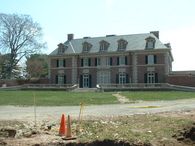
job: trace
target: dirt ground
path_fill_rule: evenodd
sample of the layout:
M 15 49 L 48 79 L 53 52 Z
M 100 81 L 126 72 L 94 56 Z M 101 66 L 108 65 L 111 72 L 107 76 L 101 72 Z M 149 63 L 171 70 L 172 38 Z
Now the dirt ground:
M 177 132 L 170 135 L 171 138 L 163 137 L 159 143 L 153 142 L 140 142 L 142 141 L 131 142 L 123 140 L 112 140 L 106 139 L 87 142 L 82 142 L 78 143 L 78 140 L 64 140 L 65 136 L 58 136 L 59 129 L 59 125 L 53 125 L 51 130 L 48 129 L 47 121 L 42 121 L 42 123 L 37 123 L 38 126 L 34 127 L 34 122 L 22 122 L 24 123 L 14 121 L 0 121 L 1 123 L 0 130 L 1 128 L 0 135 L 0 145 L 11 146 L 66 146 L 100 146 L 98 145 L 105 146 L 186 146 L 191 146 L 195 145 L 195 113 L 194 109 L 189 111 L 174 112 L 158 113 L 154 114 L 162 117 L 178 119 L 184 119 L 194 121 L 194 124 L 193 122 L 186 125 L 181 125 L 177 128 Z M 97 116 L 92 116 L 90 117 L 84 117 L 83 121 L 84 120 L 98 119 L 102 119 L 103 117 Z M 149 115 L 145 115 L 147 114 L 141 115 L 132 115 L 135 117 L 143 117 L 143 124 L 144 122 L 144 118 Z M 124 117 L 115 116 L 114 118 L 112 115 L 112 119 L 122 118 Z M 2 126 L 4 122 L 10 126 Z M 57 119 L 53 119 L 53 123 L 55 123 Z M 104 117 L 104 120 L 111 117 Z M 25 127 L 27 128 L 21 131 Z M 10 122 L 10 124 L 6 123 Z
M 120 139 L 109 139 L 106 136 L 100 139 L 92 140 L 87 138 L 81 142 L 80 136 L 86 135 L 93 135 L 90 128 L 88 130 L 90 131 L 81 131 L 79 136 L 77 127 L 76 123 L 72 123 L 72 137 L 77 136 L 77 138 L 73 140 L 64 140 L 65 136 L 58 136 L 59 132 L 60 122 L 58 118 L 57 120 L 58 115 L 53 115 L 48 116 L 42 114 L 38 116 L 39 120 L 37 121 L 32 121 L 32 115 L 25 119 L 21 118 L 17 120 L 0 120 L 0 146 L 195 146 L 195 108 L 188 108 L 180 107 L 181 110 L 170 110 L 159 112 L 158 110 L 154 113 L 149 112 L 145 113 L 140 113 L 128 115 L 107 115 L 103 114 L 99 115 L 85 116 L 80 117 L 84 121 L 89 121 L 88 125 L 92 123 L 92 127 L 94 127 L 98 120 L 104 125 L 109 124 L 113 124 L 112 130 L 113 127 L 118 127 L 117 122 L 123 119 L 127 118 L 128 124 L 131 120 L 130 126 L 136 128 L 128 130 L 134 132 L 138 135 L 144 130 L 139 128 L 139 124 L 143 126 L 143 125 L 147 125 L 152 124 L 151 121 L 157 121 L 160 119 L 154 117 L 162 117 L 166 119 L 171 119 L 178 120 L 182 119 L 186 120 L 193 121 L 193 122 L 185 124 L 180 124 L 172 123 L 172 125 L 167 125 L 166 121 L 160 121 L 156 128 L 160 128 L 164 126 L 170 127 L 174 129 L 168 136 L 163 135 L 159 135 L 153 138 L 154 140 L 150 141 L 142 141 L 136 137 L 132 137 L 129 139 L 134 139 L 134 141 L 129 141 L 124 138 Z M 114 94 L 117 98 L 122 104 L 130 102 L 126 97 L 121 96 L 118 94 Z M 79 116 L 74 116 L 70 119 L 78 121 Z M 138 124 L 135 122 L 133 123 L 137 118 L 141 119 Z M 113 131 L 114 135 L 119 138 L 117 131 Z M 151 130 L 147 130 L 148 135 L 151 136 Z M 99 131 L 101 131 L 101 128 L 108 128 L 102 126 Z M 150 119 L 150 123 L 145 120 Z M 124 130 L 130 127 L 126 126 Z M 160 136 L 160 140 L 156 140 L 155 139 L 159 138 Z M 138 103 L 142 103 L 142 101 L 138 101 Z M 166 122 L 164 123 L 159 123 L 161 122 Z M 154 111 L 157 109 L 153 109 Z M 98 134 L 102 134 L 101 132 Z

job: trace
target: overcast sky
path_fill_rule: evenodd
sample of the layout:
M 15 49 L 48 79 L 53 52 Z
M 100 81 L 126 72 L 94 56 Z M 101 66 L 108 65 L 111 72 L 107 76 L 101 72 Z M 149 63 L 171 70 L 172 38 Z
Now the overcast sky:
M 130 34 L 147 33 L 151 31 L 160 31 L 160 40 L 164 43 L 171 43 L 174 60 L 173 65 L 173 70 L 195 70 L 195 0 L 0 0 L 0 12 L 12 14 L 14 13 L 23 14 L 27 14 L 32 17 L 34 22 L 40 23 L 43 29 L 44 35 L 44 39 L 48 45 L 48 49 L 43 52 L 49 54 L 56 48 L 58 44 L 67 40 L 67 34 L 72 33 L 74 34 L 74 38 L 82 38 L 85 36 L 97 37 L 111 34 L 122 35 Z

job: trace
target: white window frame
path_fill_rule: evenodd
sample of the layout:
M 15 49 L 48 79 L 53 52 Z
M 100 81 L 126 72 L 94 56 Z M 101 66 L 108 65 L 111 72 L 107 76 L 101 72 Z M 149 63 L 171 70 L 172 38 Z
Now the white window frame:
M 110 59 L 111 60 L 109 56 L 107 59 L 107 64 L 109 67 L 111 63 Z
M 124 73 L 120 73 L 119 76 L 119 84 L 126 84 L 126 74 Z
M 100 51 L 106 51 L 107 50 L 107 46 L 106 43 L 102 43 L 100 46 Z
M 100 84 L 108 84 L 108 72 L 103 72 L 101 73 L 100 74 Z
M 58 53 L 60 53 L 60 54 L 65 52 L 65 48 L 61 47 L 59 48 L 58 49 Z
M 155 73 L 147 73 L 147 82 L 150 83 L 155 83 Z
M 125 50 L 125 42 L 119 42 L 119 46 L 118 50 Z
M 154 55 L 149 55 L 147 56 L 148 58 L 148 64 L 154 64 Z
M 59 67 L 62 68 L 64 67 L 64 61 L 65 60 L 61 59 L 59 61 Z
M 101 64 L 101 58 L 97 58 L 97 66 L 100 66 Z
M 89 59 L 88 58 L 84 58 L 83 61 L 83 66 L 86 66 L 84 67 L 89 66 Z
M 154 43 L 152 41 L 148 41 L 148 48 L 151 48 L 149 49 L 154 48 Z
M 64 84 L 64 75 L 58 75 L 58 84 Z
M 83 77 L 83 88 L 88 88 L 89 86 L 89 75 L 88 74 L 84 74 Z
M 88 52 L 89 50 L 89 46 L 87 45 L 83 45 L 83 52 Z
M 125 57 L 123 56 L 121 57 L 119 57 L 119 65 L 125 65 Z

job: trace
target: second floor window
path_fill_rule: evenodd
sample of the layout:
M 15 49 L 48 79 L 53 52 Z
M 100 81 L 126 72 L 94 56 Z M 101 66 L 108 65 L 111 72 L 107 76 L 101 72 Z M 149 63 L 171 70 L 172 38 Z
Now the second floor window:
M 146 64 L 156 64 L 157 63 L 157 59 L 156 55 L 147 55 L 146 58 Z
M 90 66 L 88 64 L 89 60 L 90 59 L 86 58 L 83 60 L 83 65 L 86 66 Z
M 88 58 L 85 58 L 81 59 L 81 66 L 87 67 L 90 66 L 90 60 L 92 59 Z
M 101 58 L 96 58 L 96 66 L 100 66 L 101 64 Z
M 117 65 L 127 65 L 127 57 L 123 56 L 119 57 L 117 59 Z
M 66 66 L 65 63 L 66 65 L 66 60 L 64 59 L 59 59 L 61 60 L 57 60 L 57 67 L 65 67 Z
M 113 58 L 109 57 L 107 59 L 107 65 L 110 66 L 112 65 L 112 59 Z

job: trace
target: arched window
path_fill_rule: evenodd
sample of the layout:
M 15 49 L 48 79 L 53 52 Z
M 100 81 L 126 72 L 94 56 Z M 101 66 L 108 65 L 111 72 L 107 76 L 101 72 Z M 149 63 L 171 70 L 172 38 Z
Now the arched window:
M 86 42 L 85 42 L 81 45 L 83 45 L 83 52 L 89 52 L 92 46 L 90 43 Z
M 118 42 L 118 50 L 125 50 L 127 46 L 127 44 L 128 44 L 126 40 L 122 39 L 121 38 Z
M 155 38 L 151 37 L 149 37 L 145 39 L 146 41 L 146 49 L 154 49 L 155 47 Z
M 103 40 L 100 42 L 99 41 L 100 45 L 100 51 L 107 51 L 108 47 L 109 47 L 109 43 Z
M 60 54 L 65 53 L 66 46 L 64 45 L 66 44 L 61 43 L 59 44 L 58 45 L 58 53 Z

